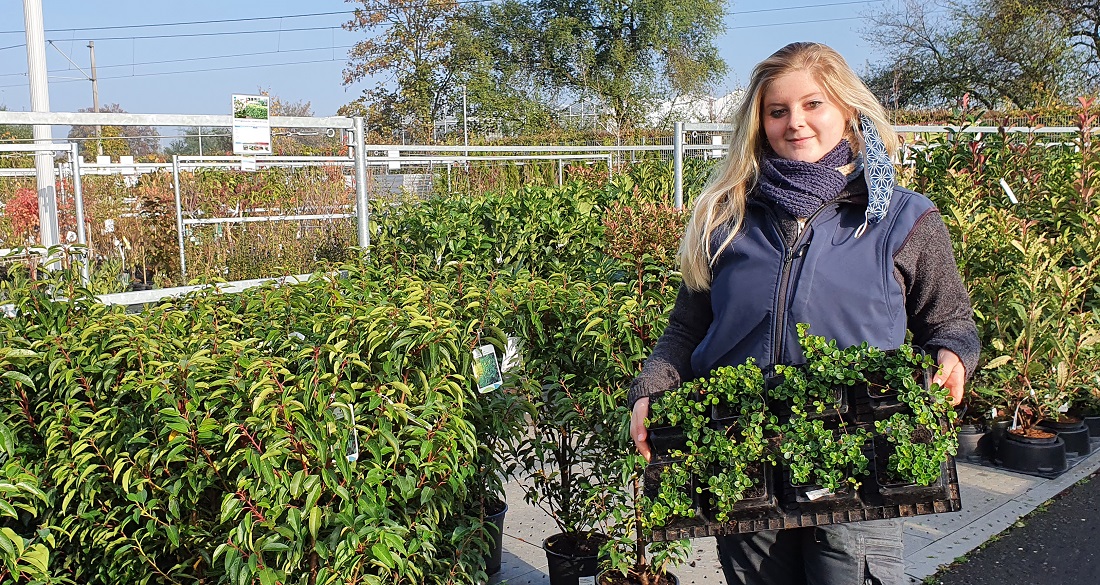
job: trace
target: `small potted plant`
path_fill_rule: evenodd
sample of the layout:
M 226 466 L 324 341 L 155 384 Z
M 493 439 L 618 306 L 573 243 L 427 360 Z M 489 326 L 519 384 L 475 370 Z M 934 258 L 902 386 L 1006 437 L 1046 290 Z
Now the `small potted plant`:
M 933 383 L 926 389 L 921 385 L 908 383 L 899 391 L 898 398 L 907 408 L 874 423 L 878 434 L 875 438 L 876 477 L 880 487 L 880 493 L 886 501 L 897 501 L 898 496 L 905 499 L 926 497 L 927 492 L 913 487 L 930 487 L 930 491 L 946 489 L 946 465 L 949 457 L 957 453 L 958 443 L 954 425 L 957 415 L 947 400 L 947 389 Z M 910 371 L 930 367 L 935 363 L 931 356 L 905 351 L 909 356 L 911 366 Z
M 604 519 L 603 531 L 609 538 L 601 548 L 601 570 L 595 582 L 601 585 L 673 585 L 680 581 L 668 571 L 668 565 L 684 562 L 692 551 L 689 539 L 660 542 L 651 542 L 653 530 L 665 527 L 668 517 L 694 514 L 694 506 L 678 509 L 677 502 L 684 501 L 682 491 L 673 489 L 666 490 L 667 478 L 662 478 L 662 491 L 653 498 L 643 492 L 640 471 L 648 472 L 655 466 L 649 465 L 637 454 L 629 454 L 618 460 L 625 481 L 621 489 L 603 490 L 590 495 L 602 501 L 607 513 Z M 661 509 L 671 507 L 669 515 Z

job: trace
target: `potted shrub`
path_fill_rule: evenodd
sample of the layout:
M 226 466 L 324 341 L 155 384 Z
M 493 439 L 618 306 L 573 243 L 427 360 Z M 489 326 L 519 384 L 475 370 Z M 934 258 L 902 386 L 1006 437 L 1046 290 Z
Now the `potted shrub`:
M 595 582 L 604 585 L 672 585 L 680 581 L 667 570 L 669 564 L 685 562 L 691 551 L 691 542 L 687 539 L 663 542 L 651 542 L 652 530 L 665 526 L 663 513 L 655 512 L 653 508 L 679 500 L 683 492 L 674 492 L 675 497 L 670 500 L 663 491 L 653 498 L 643 493 L 640 475 L 644 469 L 647 473 L 654 465 L 647 466 L 640 455 L 629 453 L 618 461 L 625 483 L 619 488 L 592 495 L 610 502 L 604 521 L 604 531 L 610 538 L 602 547 L 601 571 Z M 673 502 L 673 515 L 693 513 L 693 505 L 690 510 L 676 510 Z M 668 484 L 668 477 L 662 479 L 662 488 Z

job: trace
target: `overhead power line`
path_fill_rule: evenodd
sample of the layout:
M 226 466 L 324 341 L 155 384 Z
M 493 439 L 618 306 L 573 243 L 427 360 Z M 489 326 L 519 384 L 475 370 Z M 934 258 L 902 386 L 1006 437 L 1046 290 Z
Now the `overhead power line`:
M 177 63 L 214 60 L 220 59 L 266 55 L 327 50 L 326 51 L 351 49 L 354 45 L 346 45 L 342 46 L 325 46 L 295 49 L 283 49 L 276 51 L 264 51 L 184 58 L 105 65 L 97 65 L 99 70 L 108 69 Z M 26 72 L 15 72 L 13 73 L 0 73 L 0 77 L 26 76 Z
M 801 21 L 772 23 L 748 25 L 735 26 L 727 27 L 730 29 L 748 29 L 805 24 L 813 24 L 831 22 L 853 20 L 862 20 L 864 17 L 856 16 L 846 17 L 824 19 L 818 19 Z
M 192 26 L 200 24 L 223 24 L 237 22 L 255 22 L 276 20 L 316 18 L 316 16 L 352 15 L 356 12 L 352 10 L 337 10 L 328 12 L 309 12 L 297 14 L 284 14 L 272 16 L 248 16 L 238 19 L 216 19 L 179 22 L 154 22 L 139 24 L 116 24 L 104 26 L 70 26 L 63 29 L 46 29 L 46 33 L 59 33 L 97 31 L 115 31 L 131 29 L 151 29 L 163 26 Z M 884 0 L 850 0 L 845 2 L 829 2 L 814 4 L 802 4 L 791 7 L 763 8 L 755 10 L 736 10 L 732 14 L 755 14 L 765 12 L 781 12 L 795 10 L 836 7 L 840 5 L 877 3 Z M 497 0 L 458 0 L 454 4 L 479 4 Z M 0 34 L 23 34 L 23 29 L 0 31 Z M 24 44 L 0 47 L 0 52 L 5 48 L 20 47 Z M 421 8 L 429 4 L 420 4 L 415 7 L 404 8 Z
M 330 58 L 328 59 L 309 60 L 303 61 L 246 65 L 172 71 L 141 73 L 137 73 L 125 75 L 107 76 L 100 76 L 99 80 L 110 79 L 120 79 L 141 77 L 207 72 L 247 69 L 281 66 L 309 64 L 324 63 L 342 60 L 344 59 Z M 53 83 L 69 83 L 77 81 L 86 81 L 85 79 L 77 78 L 50 82 Z M 27 86 L 27 82 L 15 84 L 0 85 L 0 88 Z
M 848 0 L 850 1 L 835 2 L 784 7 L 769 8 L 750 10 L 735 10 L 732 14 L 735 16 L 745 14 L 749 14 L 773 12 L 807 9 L 830 7 L 858 4 L 865 4 L 878 3 L 885 0 Z

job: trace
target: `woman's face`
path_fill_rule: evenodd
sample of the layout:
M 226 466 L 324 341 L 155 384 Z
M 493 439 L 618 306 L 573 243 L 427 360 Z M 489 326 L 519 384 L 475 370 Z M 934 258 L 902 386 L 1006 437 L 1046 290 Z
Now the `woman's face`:
M 772 149 L 782 158 L 806 162 L 816 162 L 835 147 L 843 137 L 847 126 L 846 117 L 840 107 L 831 100 L 808 71 L 794 71 L 778 77 L 771 82 L 764 94 L 762 115 L 765 134 Z

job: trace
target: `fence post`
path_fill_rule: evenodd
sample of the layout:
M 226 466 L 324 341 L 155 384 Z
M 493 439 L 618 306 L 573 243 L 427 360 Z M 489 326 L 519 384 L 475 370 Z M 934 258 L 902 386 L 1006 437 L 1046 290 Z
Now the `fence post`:
M 78 143 L 72 143 L 70 152 L 71 160 L 71 168 L 73 176 L 73 183 L 74 203 L 77 228 L 77 242 L 86 247 L 88 243 L 86 234 L 84 208 L 82 189 L 81 162 Z M 90 282 L 90 270 L 89 266 L 91 257 L 90 250 L 84 249 L 82 267 L 82 276 L 85 286 Z
M 184 244 L 185 240 L 185 230 L 183 221 L 179 166 L 178 155 L 173 155 L 172 163 L 173 169 L 173 177 L 175 201 L 177 223 L 179 254 L 180 260 L 181 284 L 187 285 L 187 276 Z
M 369 253 L 370 240 L 369 227 L 369 202 L 367 189 L 364 132 L 365 125 L 362 117 L 353 117 L 354 145 L 354 155 L 356 186 L 356 207 L 359 245 L 365 253 Z
M 684 134 L 683 122 L 674 122 L 673 147 L 674 192 L 674 208 L 678 210 L 683 209 L 683 132 Z

